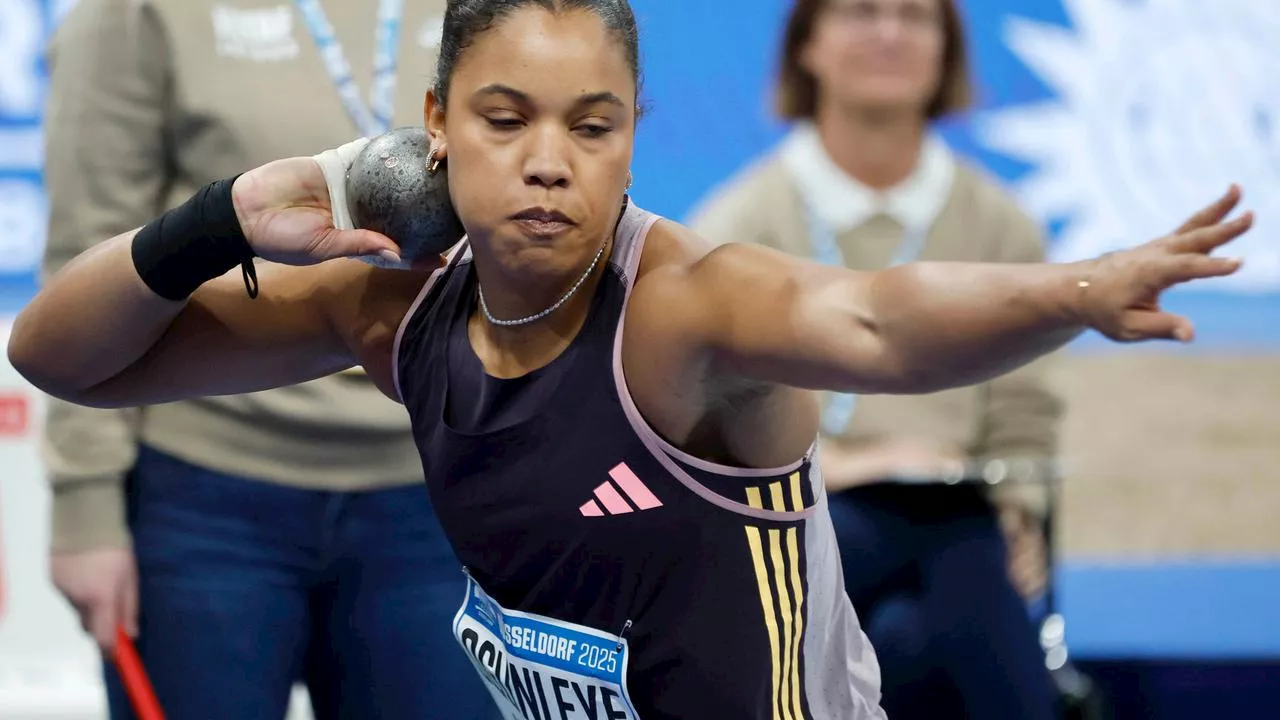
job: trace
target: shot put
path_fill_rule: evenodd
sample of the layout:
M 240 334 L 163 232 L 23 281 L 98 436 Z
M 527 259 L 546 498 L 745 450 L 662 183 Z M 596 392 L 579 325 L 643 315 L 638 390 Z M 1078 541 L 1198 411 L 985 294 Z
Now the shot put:
M 428 172 L 429 139 L 423 127 L 401 127 L 371 139 L 348 169 L 346 183 L 348 206 L 355 227 L 381 233 L 399 245 L 402 259 L 409 261 L 443 253 L 455 245 L 466 233 L 453 208 L 449 194 L 446 164 L 442 162 L 435 173 Z

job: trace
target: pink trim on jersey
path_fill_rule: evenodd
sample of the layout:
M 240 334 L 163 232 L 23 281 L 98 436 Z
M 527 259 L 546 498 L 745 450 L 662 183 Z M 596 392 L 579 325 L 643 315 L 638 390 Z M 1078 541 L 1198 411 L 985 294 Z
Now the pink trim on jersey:
M 662 506 L 662 503 L 625 463 L 621 463 L 608 472 L 611 478 L 618 484 L 631 502 L 640 510 L 647 510 Z
M 730 466 L 714 463 L 691 455 L 682 451 L 655 433 L 654 438 L 667 453 L 687 464 L 702 470 L 726 476 L 748 478 L 766 477 L 780 475 L 788 475 L 799 469 L 812 453 L 813 446 L 798 460 L 787 465 L 773 468 L 749 468 Z
M 446 263 L 430 275 L 409 309 L 402 319 L 395 336 L 391 357 L 393 386 L 400 403 L 404 403 L 400 383 L 399 368 L 400 364 L 399 357 L 403 336 L 409 323 L 414 316 L 437 281 L 453 264 L 455 259 L 462 250 L 467 247 L 467 240 L 465 236 L 461 241 L 452 248 L 446 256 Z
M 790 474 L 800 468 L 816 446 L 817 441 L 799 461 L 780 468 L 763 469 L 743 468 L 721 465 L 696 458 L 681 451 L 668 443 L 655 432 L 643 417 L 629 391 L 622 365 L 622 346 L 626 313 L 634 286 L 638 278 L 638 270 L 647 234 L 661 217 L 652 214 L 634 234 L 630 241 L 623 271 L 626 283 L 626 292 L 622 312 L 618 322 L 614 341 L 613 366 L 616 389 L 625 413 L 635 433 L 650 452 L 677 481 L 706 501 L 722 509 L 753 518 L 781 522 L 794 522 L 808 519 L 817 512 L 817 502 L 800 511 L 779 511 L 757 508 L 722 496 L 696 480 L 673 460 L 673 456 L 701 470 L 729 477 L 748 478 Z
M 610 482 L 606 481 L 596 488 L 594 492 L 596 497 L 610 513 L 615 515 L 629 513 L 633 511 L 632 507 L 627 503 Z

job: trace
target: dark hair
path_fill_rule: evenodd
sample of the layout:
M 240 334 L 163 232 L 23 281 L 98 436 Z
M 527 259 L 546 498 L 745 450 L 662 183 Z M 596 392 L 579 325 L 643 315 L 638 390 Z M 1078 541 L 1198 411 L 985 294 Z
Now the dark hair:
M 577 10 L 594 12 L 623 47 L 636 87 L 638 106 L 641 81 L 639 50 L 639 35 L 636 19 L 628 0 L 448 0 L 438 61 L 435 92 L 440 105 L 445 106 L 453 73 L 462 54 L 476 38 L 512 12 L 526 6 L 536 6 L 553 13 Z
M 802 65 L 800 56 L 811 35 L 818 16 L 830 0 L 796 0 L 787 23 L 782 51 L 780 75 L 777 88 L 777 111 L 786 120 L 813 119 L 817 112 L 818 90 L 816 78 Z M 942 77 L 937 92 L 927 105 L 926 114 L 931 121 L 968 107 L 972 100 L 965 34 L 959 13 L 954 0 L 939 0 L 942 12 L 944 47 L 942 62 Z

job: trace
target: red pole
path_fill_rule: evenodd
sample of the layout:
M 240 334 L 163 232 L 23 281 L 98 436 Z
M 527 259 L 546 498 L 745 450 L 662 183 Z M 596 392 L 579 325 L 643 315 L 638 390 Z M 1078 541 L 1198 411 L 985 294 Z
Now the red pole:
M 116 650 L 114 656 L 114 662 L 135 710 L 140 720 L 166 720 L 164 716 L 139 655 L 131 639 L 121 626 L 116 629 Z

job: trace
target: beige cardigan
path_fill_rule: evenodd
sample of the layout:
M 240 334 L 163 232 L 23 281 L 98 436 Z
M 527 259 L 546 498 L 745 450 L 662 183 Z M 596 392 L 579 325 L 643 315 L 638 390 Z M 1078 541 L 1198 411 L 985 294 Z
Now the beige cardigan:
M 79 0 L 55 33 L 49 53 L 52 76 L 46 127 L 46 172 L 51 208 L 46 266 L 50 273 L 94 244 L 142 224 L 185 199 L 203 185 L 281 157 L 316 154 L 362 134 L 347 113 L 294 4 L 288 0 Z M 349 373 L 281 390 L 148 407 L 140 412 L 91 410 L 53 401 L 46 429 L 45 456 L 54 488 L 53 548 L 70 550 L 127 544 L 121 478 L 133 464 L 139 441 L 206 468 L 283 484 L 320 489 L 365 489 L 421 482 L 421 466 L 404 408 L 382 396 L 365 375 Z M 394 125 L 422 125 L 423 98 L 434 75 L 445 0 L 417 0 L 405 3 L 400 37 Z M 364 98 L 370 86 L 378 2 L 326 0 L 322 3 Z

